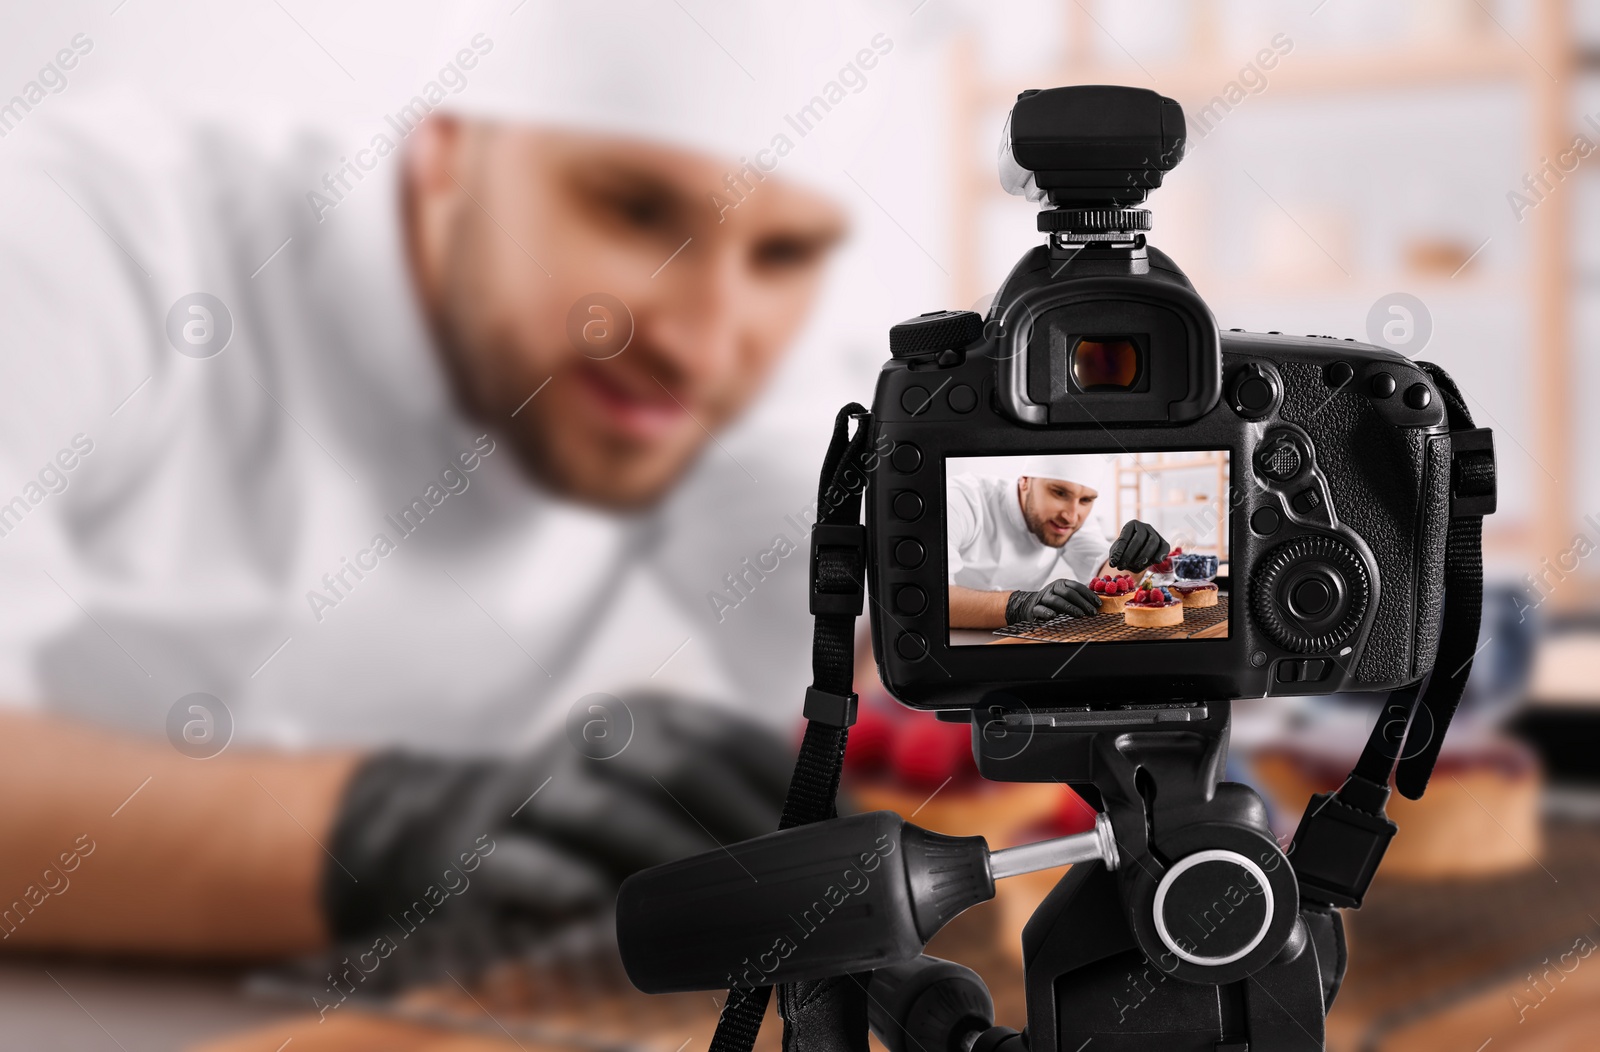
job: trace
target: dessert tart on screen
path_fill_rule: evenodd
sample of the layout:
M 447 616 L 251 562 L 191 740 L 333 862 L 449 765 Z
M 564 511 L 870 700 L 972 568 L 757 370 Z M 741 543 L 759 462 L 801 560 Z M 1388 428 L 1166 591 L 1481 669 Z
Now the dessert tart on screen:
M 1090 587 L 1100 599 L 1100 613 L 1121 614 L 1137 588 L 1131 575 L 1121 575 L 1114 577 L 1109 574 L 1090 581 Z
M 1212 582 L 1183 582 L 1169 586 L 1168 590 L 1178 597 L 1184 607 L 1193 608 L 1213 607 L 1217 605 L 1219 592 L 1218 587 Z
M 1131 596 L 1124 607 L 1124 619 L 1127 626 L 1145 628 L 1177 626 L 1183 622 L 1183 603 L 1168 590 L 1155 586 L 1148 575 Z

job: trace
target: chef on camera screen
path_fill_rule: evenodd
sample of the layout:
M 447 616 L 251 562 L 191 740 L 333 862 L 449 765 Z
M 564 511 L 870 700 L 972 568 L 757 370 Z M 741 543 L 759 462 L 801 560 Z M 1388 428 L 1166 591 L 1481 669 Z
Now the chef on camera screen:
M 947 462 L 946 510 L 949 622 L 951 629 L 989 629 L 1062 617 L 1088 617 L 1100 613 L 1102 589 L 1096 578 L 1132 576 L 1135 581 L 1158 564 L 1164 569 L 1174 548 L 1162 531 L 1218 555 L 1226 544 L 1225 504 L 1227 461 L 1226 451 L 1171 454 L 1079 454 L 1039 456 L 950 458 Z

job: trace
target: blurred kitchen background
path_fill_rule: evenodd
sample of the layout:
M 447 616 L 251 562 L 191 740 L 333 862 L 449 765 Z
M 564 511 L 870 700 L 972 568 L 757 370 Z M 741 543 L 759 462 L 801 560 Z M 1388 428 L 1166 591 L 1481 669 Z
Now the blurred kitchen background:
M 1181 101 L 1190 117 L 1190 153 L 1151 200 L 1154 242 L 1183 265 L 1222 326 L 1369 339 L 1443 364 L 1461 384 L 1479 424 L 1495 428 L 1500 474 L 1499 512 L 1484 524 L 1488 601 L 1474 693 L 1427 800 L 1391 808 L 1403 828 L 1367 909 L 1351 921 L 1351 974 L 1330 1024 L 1331 1049 L 1593 1049 L 1600 1025 L 1600 851 L 1600 420 L 1592 407 L 1600 377 L 1600 0 L 967 0 L 902 0 L 872 5 L 903 64 L 876 137 L 848 169 L 861 192 L 859 232 L 832 278 L 823 310 L 757 410 L 726 441 L 729 450 L 787 448 L 805 465 L 818 463 L 831 413 L 845 400 L 869 401 L 891 323 L 931 309 L 981 307 L 1019 255 L 1037 241 L 1033 204 L 1002 194 L 994 173 L 1002 117 L 1019 90 L 1075 82 L 1150 87 Z M 106 0 L 12 7 L 0 45 L 0 84 L 22 84 L 63 40 L 88 29 L 95 51 L 72 76 L 67 96 L 130 92 L 239 114 L 310 112 L 366 129 L 415 90 L 415 72 L 431 53 L 436 11 L 430 4 Z M 864 806 L 898 806 L 932 827 L 1012 839 L 1080 826 L 1083 807 L 1051 788 L 976 785 L 961 729 L 900 711 L 866 688 L 868 716 L 853 750 L 851 791 Z M 1374 705 L 1271 702 L 1237 706 L 1235 775 L 1264 789 L 1286 834 L 1309 793 L 1338 781 L 1378 712 Z M 231 988 L 139 988 L 110 973 L 71 985 L 124 1041 L 142 1004 L 240 1025 L 277 1017 L 268 1007 L 233 1008 Z M 1015 932 L 1050 875 L 971 916 L 951 937 L 978 955 L 994 944 L 993 975 L 1014 967 Z M 11 976 L 0 982 L 5 1012 L 60 995 L 48 983 Z M 267 1049 L 289 1030 L 273 1030 L 213 1046 Z M 1017 997 L 996 990 L 1004 1020 L 1019 1025 Z M 435 1047 L 394 1031 L 382 1047 Z M 309 1029 L 291 1047 L 327 1047 Z M 516 1005 L 489 1000 L 508 1019 Z M 484 1048 L 502 1040 L 485 1025 Z

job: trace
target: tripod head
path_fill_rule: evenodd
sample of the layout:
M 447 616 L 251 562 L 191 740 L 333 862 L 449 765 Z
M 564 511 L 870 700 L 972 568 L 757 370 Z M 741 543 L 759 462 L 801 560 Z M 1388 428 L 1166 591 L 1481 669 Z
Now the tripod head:
M 1207 1016 L 1218 1033 L 1233 1023 L 1244 1033 L 1265 1033 L 1273 1026 L 1260 993 L 1250 999 L 1245 983 L 1267 984 L 1281 1003 L 1302 1005 L 1293 1026 L 1321 1033 L 1324 981 L 1333 975 L 1333 932 L 1327 931 L 1321 960 L 1302 912 L 1294 872 L 1268 830 L 1264 805 L 1248 787 L 1222 782 L 1229 717 L 1229 704 L 976 714 L 971 726 L 980 772 L 996 781 L 1065 781 L 1105 808 L 1090 832 L 992 852 L 981 837 L 951 837 L 923 830 L 886 811 L 802 825 L 637 874 L 624 883 L 617 904 L 620 948 L 631 981 L 645 992 L 764 986 L 876 971 L 897 988 L 879 1001 L 915 1007 L 906 986 L 944 985 L 936 999 L 972 1000 L 972 974 L 921 956 L 924 945 L 955 915 L 994 896 L 994 880 L 1071 863 L 1074 868 L 1037 913 L 1024 935 L 1030 1014 L 1030 1052 L 1044 1052 L 1084 1020 L 1106 1025 L 1104 990 L 1072 1000 L 1084 976 L 1113 966 L 1176 980 L 1140 1020 L 1142 1028 L 1175 1025 L 1186 1035 Z M 880 1035 L 919 1021 L 881 1019 Z

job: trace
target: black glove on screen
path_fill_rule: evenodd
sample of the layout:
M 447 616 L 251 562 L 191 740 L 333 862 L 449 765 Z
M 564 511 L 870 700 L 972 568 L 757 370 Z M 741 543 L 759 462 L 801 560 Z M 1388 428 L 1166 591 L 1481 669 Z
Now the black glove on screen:
M 1005 618 L 1008 625 L 1020 622 L 1048 620 L 1063 615 L 1075 617 L 1091 616 L 1099 611 L 1100 599 L 1086 584 L 1066 579 L 1057 579 L 1038 591 L 1014 591 L 1006 603 Z
M 1137 573 L 1162 560 L 1171 551 L 1168 542 L 1149 524 L 1136 520 L 1130 520 L 1123 527 L 1118 537 L 1111 545 L 1108 561 L 1113 568 Z
M 724 710 L 661 698 L 628 699 L 633 731 L 624 748 L 607 760 L 560 735 L 527 757 L 512 759 L 449 759 L 394 752 L 376 755 L 357 770 L 344 796 L 334 828 L 322 884 L 324 910 L 331 933 L 341 943 L 385 936 L 397 943 L 448 947 L 444 964 L 469 969 L 523 948 L 539 933 L 605 909 L 623 877 L 643 868 L 776 830 L 794 757 L 780 736 Z

